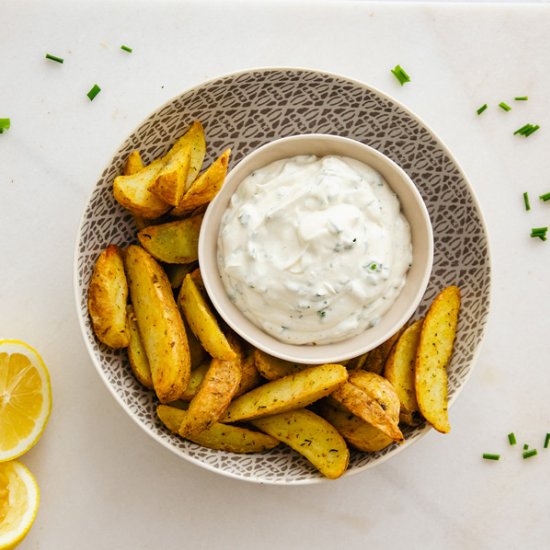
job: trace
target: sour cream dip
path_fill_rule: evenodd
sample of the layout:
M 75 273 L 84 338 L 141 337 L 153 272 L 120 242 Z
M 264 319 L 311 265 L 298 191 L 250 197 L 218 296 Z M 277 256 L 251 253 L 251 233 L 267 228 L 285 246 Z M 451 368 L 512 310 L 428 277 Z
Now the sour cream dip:
M 218 268 L 227 294 L 236 307 L 255 325 L 282 342 L 298 345 L 315 345 L 335 343 L 352 337 L 375 325 L 396 300 L 405 283 L 407 272 L 412 262 L 411 229 L 401 210 L 398 198 L 379 173 L 362 162 L 347 157 L 306 155 L 279 160 L 253 172 L 243 180 L 233 195 L 221 221 L 217 251 Z

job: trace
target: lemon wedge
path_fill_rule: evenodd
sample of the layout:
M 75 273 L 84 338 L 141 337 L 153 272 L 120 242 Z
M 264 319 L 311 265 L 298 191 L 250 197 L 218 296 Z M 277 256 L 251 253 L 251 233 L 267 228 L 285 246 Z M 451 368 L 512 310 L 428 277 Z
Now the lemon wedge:
M 25 466 L 16 460 L 0 464 L 0 550 L 9 550 L 15 548 L 27 534 L 33 523 L 37 513 L 39 502 L 39 489 L 33 476 Z
M 27 452 L 39 439 L 47 423 L 51 409 L 51 388 L 49 375 L 46 367 L 39 354 L 32 348 L 23 342 L 14 340 L 0 340 L 0 427 L 0 462 L 9 461 Z

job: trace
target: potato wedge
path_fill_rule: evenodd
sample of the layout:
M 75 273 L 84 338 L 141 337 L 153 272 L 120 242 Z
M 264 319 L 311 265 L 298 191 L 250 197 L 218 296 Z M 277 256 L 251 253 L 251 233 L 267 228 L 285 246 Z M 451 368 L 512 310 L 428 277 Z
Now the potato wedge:
M 150 364 L 154 389 L 161 402 L 169 402 L 178 399 L 188 384 L 190 373 L 190 357 L 187 339 L 182 319 L 173 297 L 172 289 L 164 272 L 157 262 L 142 248 L 132 244 L 126 252 L 125 263 L 131 298 L 143 344 Z
M 127 158 L 123 171 L 123 175 L 132 175 L 138 172 L 144 168 L 144 164 L 142 160 L 141 155 L 139 150 L 133 150 Z
M 369 352 L 363 365 L 362 368 L 367 371 L 373 372 L 377 374 L 382 374 L 386 360 L 393 347 L 406 327 L 403 327 L 387 340 Z
M 121 251 L 118 246 L 111 244 L 102 252 L 96 261 L 88 290 L 88 308 L 94 331 L 98 339 L 107 346 L 114 348 L 123 348 L 128 346 L 129 336 L 126 324 L 126 305 L 128 294 L 128 288 Z
M 378 429 L 364 421 L 358 417 L 343 409 L 336 406 L 335 403 L 328 400 L 322 400 L 319 409 L 319 414 L 334 426 L 349 444 L 361 451 L 368 452 L 374 452 L 382 450 L 394 442 L 394 441 Z
M 345 382 L 348 376 L 346 368 L 340 365 L 327 364 L 319 366 L 311 367 L 301 371 L 267 383 L 252 390 L 234 400 L 231 404 L 222 420 L 224 422 L 233 422 L 271 415 L 306 406 L 328 395 Z
M 158 225 L 154 225 L 147 227 L 139 232 L 137 236 L 140 243 L 153 257 L 162 262 L 173 264 L 186 264 L 194 262 L 198 259 L 198 241 L 203 215 L 198 215 L 193 217 Z
M 190 145 L 179 149 L 171 154 L 155 178 L 149 185 L 148 189 L 154 194 L 168 204 L 175 206 L 180 202 L 184 195 L 190 166 L 191 152 Z
M 408 424 L 415 424 L 413 414 L 419 410 L 416 397 L 415 384 L 415 366 L 416 356 L 420 334 L 422 327 L 423 319 L 419 319 L 407 327 L 402 334 L 390 353 L 386 362 L 384 370 L 384 376 L 393 386 L 399 398 L 401 404 L 400 415 L 401 420 Z
M 446 368 L 452 354 L 456 334 L 460 304 L 460 289 L 455 286 L 449 286 L 440 292 L 433 301 L 426 315 L 421 331 L 417 350 L 415 368 L 415 381 L 416 395 L 420 412 L 435 429 L 443 433 L 450 432 L 450 426 L 448 418 L 447 375 Z
M 198 262 L 193 262 L 188 264 L 168 264 L 164 266 L 172 288 L 175 289 L 179 289 L 181 286 L 186 275 L 198 268 Z
M 139 382 L 149 389 L 153 389 L 153 384 L 149 362 L 143 345 L 137 324 L 137 319 L 132 305 L 127 305 L 127 325 L 129 333 L 128 358 L 132 371 Z
M 308 368 L 310 365 L 299 364 L 286 361 L 272 356 L 256 348 L 253 353 L 256 368 L 263 378 L 272 381 Z
M 349 450 L 343 438 L 333 426 L 321 417 L 306 409 L 297 409 L 266 417 L 252 420 L 251 424 L 289 446 L 307 459 L 326 477 L 330 479 L 336 479 L 345 473 L 349 463 Z
M 185 401 L 190 401 L 194 398 L 198 391 L 210 366 L 210 361 L 209 361 L 202 364 L 198 367 L 191 371 L 189 382 L 185 390 L 181 395 L 179 399 Z
M 189 189 L 191 185 L 196 179 L 201 169 L 206 151 L 206 144 L 205 140 L 204 129 L 200 121 L 194 121 L 190 128 L 174 145 L 170 152 L 176 154 L 179 149 L 190 148 L 190 160 L 188 173 L 185 188 L 185 192 Z
M 180 291 L 178 298 L 179 303 L 191 329 L 206 351 L 213 357 L 223 360 L 230 360 L 235 358 L 235 353 L 219 326 L 217 320 L 200 291 L 190 273 L 185 278 Z
M 251 353 L 243 358 L 242 365 L 241 381 L 240 382 L 234 397 L 237 397 L 260 385 L 262 381 L 260 374 L 256 368 L 253 354 Z
M 227 171 L 231 149 L 226 149 L 211 165 L 211 166 L 196 179 L 183 197 L 181 201 L 170 213 L 175 216 L 181 216 L 192 211 L 198 207 L 208 203 L 214 198 L 223 184 Z
M 214 423 L 210 427 L 199 433 L 187 438 L 191 441 L 202 446 L 212 449 L 238 453 L 256 453 L 269 450 L 280 444 L 278 440 L 266 434 L 239 427 L 218 423 Z M 180 426 L 186 418 L 187 411 L 177 408 L 165 405 L 159 405 L 157 408 L 157 414 L 159 418 L 170 431 L 177 434 Z

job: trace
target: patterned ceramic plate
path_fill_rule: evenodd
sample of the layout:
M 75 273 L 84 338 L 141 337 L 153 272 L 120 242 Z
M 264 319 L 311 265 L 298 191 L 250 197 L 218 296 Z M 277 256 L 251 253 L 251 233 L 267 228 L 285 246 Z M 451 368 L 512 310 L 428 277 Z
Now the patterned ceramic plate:
M 95 340 L 87 312 L 86 293 L 94 262 L 101 251 L 111 242 L 124 246 L 135 241 L 136 230 L 131 216 L 114 201 L 111 190 L 114 177 L 120 174 L 128 152 L 138 148 L 146 161 L 162 155 L 195 119 L 200 119 L 206 129 L 208 162 L 226 147 L 231 146 L 233 164 L 257 147 L 277 138 L 303 133 L 329 133 L 349 137 L 374 147 L 398 163 L 415 182 L 424 198 L 433 223 L 435 252 L 432 278 L 417 315 L 424 313 L 427 306 L 442 287 L 453 283 L 462 289 L 463 302 L 455 351 L 448 369 L 450 401 L 454 400 L 470 375 L 485 328 L 489 306 L 490 282 L 490 260 L 486 230 L 476 198 L 464 174 L 446 147 L 422 121 L 393 99 L 359 82 L 337 75 L 302 69 L 270 69 L 247 71 L 215 79 L 194 88 L 173 99 L 150 116 L 121 146 L 95 186 L 85 209 L 78 235 L 75 259 L 75 286 L 77 307 L 84 338 L 95 366 L 118 402 L 147 433 L 180 456 L 210 470 L 243 480 L 279 484 L 303 484 L 317 482 L 323 479 L 305 460 L 286 447 L 255 455 L 241 455 L 209 450 L 170 434 L 156 418 L 155 409 L 157 403 L 153 393 L 143 388 L 132 375 L 124 353 L 110 350 Z M 422 426 L 405 431 L 406 444 L 391 446 L 380 452 L 368 454 L 352 451 L 348 475 L 378 464 L 417 440 L 429 428 Z

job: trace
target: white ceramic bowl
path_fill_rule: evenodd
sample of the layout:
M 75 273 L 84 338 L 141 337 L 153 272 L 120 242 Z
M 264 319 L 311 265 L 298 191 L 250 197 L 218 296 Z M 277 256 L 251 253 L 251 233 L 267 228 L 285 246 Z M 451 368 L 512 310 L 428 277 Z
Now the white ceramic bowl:
M 421 196 L 412 180 L 395 162 L 373 148 L 352 139 L 328 134 L 303 134 L 279 139 L 262 146 L 245 157 L 228 175 L 222 189 L 207 209 L 201 228 L 199 243 L 199 262 L 204 283 L 213 305 L 229 326 L 250 343 L 269 354 L 289 361 L 309 364 L 334 363 L 356 357 L 376 347 L 398 331 L 414 313 L 423 296 L 429 281 L 433 258 L 433 237 L 429 215 Z M 232 196 L 242 181 L 254 171 L 275 161 L 299 155 L 312 155 L 320 157 L 331 155 L 345 156 L 362 162 L 378 171 L 398 196 L 402 211 L 409 223 L 411 230 L 413 257 L 412 267 L 408 271 L 405 284 L 397 299 L 378 324 L 358 335 L 336 343 L 320 345 L 296 345 L 285 343 L 263 331 L 253 323 L 230 301 L 220 276 L 217 259 L 217 244 L 221 220 Z

